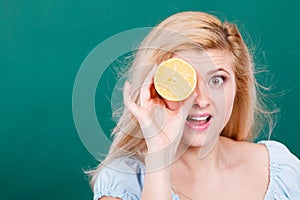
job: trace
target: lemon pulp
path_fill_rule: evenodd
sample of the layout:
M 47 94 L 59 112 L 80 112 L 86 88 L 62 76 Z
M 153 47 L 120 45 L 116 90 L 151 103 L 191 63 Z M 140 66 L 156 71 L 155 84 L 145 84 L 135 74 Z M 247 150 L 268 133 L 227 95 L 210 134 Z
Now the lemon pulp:
M 165 61 L 160 64 L 157 69 L 154 75 L 154 85 L 157 92 L 160 96 L 167 100 L 174 101 L 181 101 L 189 97 L 193 92 L 195 88 L 197 83 L 195 70 L 190 64 L 183 60 L 179 58 L 172 58 Z

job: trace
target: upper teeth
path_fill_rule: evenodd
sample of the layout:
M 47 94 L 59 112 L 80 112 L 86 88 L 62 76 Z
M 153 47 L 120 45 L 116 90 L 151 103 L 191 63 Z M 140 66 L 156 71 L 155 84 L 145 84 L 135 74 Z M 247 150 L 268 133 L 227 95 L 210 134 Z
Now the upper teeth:
M 200 120 L 198 121 L 206 120 L 210 117 L 208 116 L 200 116 L 198 117 L 189 117 L 189 119 L 194 120 Z

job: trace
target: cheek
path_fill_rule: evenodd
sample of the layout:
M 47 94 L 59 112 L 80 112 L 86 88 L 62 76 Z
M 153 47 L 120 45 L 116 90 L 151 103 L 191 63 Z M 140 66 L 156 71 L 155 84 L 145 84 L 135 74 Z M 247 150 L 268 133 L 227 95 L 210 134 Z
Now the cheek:
M 165 103 L 167 108 L 173 111 L 178 110 L 180 106 L 180 102 L 175 101 L 171 101 L 164 99 L 163 99 Z
M 234 103 L 234 99 L 235 99 L 233 95 L 231 96 L 227 96 L 226 101 L 226 106 L 225 104 L 226 108 L 228 108 L 229 115 L 231 115 L 231 114 L 233 107 Z
M 235 88 L 233 87 L 226 87 L 222 90 L 219 90 L 211 92 L 212 96 L 214 102 L 213 103 L 217 110 L 218 115 L 224 117 L 224 120 L 227 121 L 227 119 L 231 116 L 234 103 L 235 95 Z
M 230 116 L 231 116 L 234 104 L 235 96 L 236 92 L 235 94 L 235 88 L 230 88 L 232 89 L 228 89 L 228 90 L 224 92 L 226 93 L 225 100 L 225 111 L 226 117 L 230 118 Z

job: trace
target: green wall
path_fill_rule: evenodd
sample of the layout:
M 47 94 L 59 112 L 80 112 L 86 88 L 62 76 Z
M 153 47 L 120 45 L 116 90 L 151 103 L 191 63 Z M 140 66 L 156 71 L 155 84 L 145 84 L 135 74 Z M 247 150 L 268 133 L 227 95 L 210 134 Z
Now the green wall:
M 293 153 L 300 157 L 300 142 L 299 113 L 300 83 L 299 85 L 300 67 L 299 61 L 300 55 L 300 23 L 300 2 L 295 0 L 291 1 L 260 1 L 256 0 L 246 1 L 230 0 L 226 1 L 180 0 L 171 1 L 154 0 L 150 1 L 140 0 L 95 0 L 85 1 L 47 0 L 31 1 L 0 0 L 0 125 L 0 175 L 1 185 L 0 189 L 1 199 L 9 200 L 16 199 L 52 199 L 70 199 L 75 200 L 92 199 L 92 194 L 89 188 L 87 180 L 83 173 L 83 169 L 96 166 L 97 161 L 86 149 L 80 139 L 75 127 L 72 112 L 72 94 L 75 77 L 83 61 L 89 53 L 93 49 L 101 42 L 114 35 L 123 31 L 135 28 L 153 26 L 166 17 L 180 11 L 194 10 L 209 11 L 219 16 L 225 16 L 230 21 L 238 20 L 252 38 L 252 42 L 255 46 L 257 61 L 262 68 L 266 66 L 271 70 L 268 74 L 269 83 L 273 86 L 274 101 L 281 110 L 278 122 L 271 138 L 286 144 Z M 114 124 L 112 120 L 109 99 L 115 82 L 113 70 L 106 70 L 99 83 L 102 91 L 97 90 L 96 105 L 99 120 L 104 131 L 108 135 Z

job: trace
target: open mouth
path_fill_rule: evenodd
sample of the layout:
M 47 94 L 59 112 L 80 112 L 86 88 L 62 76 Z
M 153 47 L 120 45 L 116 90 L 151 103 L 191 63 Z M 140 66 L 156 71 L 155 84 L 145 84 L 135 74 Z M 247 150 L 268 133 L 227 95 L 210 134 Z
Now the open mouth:
M 208 114 L 203 114 L 201 115 L 189 115 L 186 120 L 187 125 L 192 129 L 197 131 L 201 131 L 207 129 L 209 127 L 212 116 Z
M 211 117 L 211 115 L 206 115 L 204 116 L 189 116 L 187 117 L 187 121 L 194 123 L 196 123 L 200 125 L 203 124 L 208 123 L 206 122 L 210 121 Z

